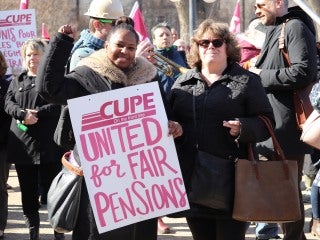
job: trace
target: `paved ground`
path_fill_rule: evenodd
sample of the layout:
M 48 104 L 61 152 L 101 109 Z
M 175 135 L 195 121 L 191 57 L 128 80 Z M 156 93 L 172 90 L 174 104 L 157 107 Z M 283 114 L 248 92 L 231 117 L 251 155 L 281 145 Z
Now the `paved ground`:
M 13 187 L 9 192 L 9 216 L 8 223 L 7 227 L 5 231 L 5 240 L 28 240 L 28 230 L 26 227 L 22 217 L 22 212 L 20 196 L 20 192 L 18 182 L 15 170 L 13 167 L 10 171 L 10 175 L 8 183 Z M 192 240 L 191 234 L 185 221 L 183 218 L 176 219 L 172 218 L 164 218 L 164 220 L 171 228 L 173 232 L 172 234 L 160 235 L 158 236 L 158 240 Z M 41 227 L 40 232 L 41 240 L 53 240 L 53 231 L 50 226 L 47 220 L 47 215 L 46 208 L 42 207 L 40 210 L 41 216 Z M 311 208 L 310 204 L 305 204 L 306 218 L 305 233 L 307 230 L 309 225 L 311 212 Z M 254 240 L 255 238 L 253 231 L 253 225 L 251 225 L 246 236 L 246 240 Z M 310 233 L 306 234 L 308 240 L 317 239 L 317 238 L 312 237 Z M 66 240 L 71 240 L 70 234 L 66 234 Z

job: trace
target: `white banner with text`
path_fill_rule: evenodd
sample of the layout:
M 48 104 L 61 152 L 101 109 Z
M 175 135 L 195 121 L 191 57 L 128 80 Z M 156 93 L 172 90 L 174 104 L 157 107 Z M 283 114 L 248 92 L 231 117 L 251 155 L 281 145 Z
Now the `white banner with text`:
M 168 121 L 157 81 L 86 96 L 68 100 L 71 119 L 82 166 L 97 226 L 100 233 L 108 231 L 141 221 L 189 209 L 189 205 L 174 142 L 173 137 L 168 135 Z

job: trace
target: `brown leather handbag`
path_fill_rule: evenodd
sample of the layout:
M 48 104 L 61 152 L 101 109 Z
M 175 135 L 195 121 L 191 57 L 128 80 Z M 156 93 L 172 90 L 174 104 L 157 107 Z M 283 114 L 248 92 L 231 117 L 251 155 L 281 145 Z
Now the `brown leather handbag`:
M 235 167 L 235 192 L 233 214 L 233 218 L 240 221 L 257 222 L 288 222 L 300 220 L 301 218 L 298 184 L 298 167 L 296 161 L 286 160 L 282 150 L 275 136 L 269 119 L 265 117 L 261 117 L 267 126 L 273 141 L 276 155 L 276 160 L 272 161 L 263 161 L 255 159 L 253 153 L 251 146 L 249 146 L 249 159 L 237 159 Z

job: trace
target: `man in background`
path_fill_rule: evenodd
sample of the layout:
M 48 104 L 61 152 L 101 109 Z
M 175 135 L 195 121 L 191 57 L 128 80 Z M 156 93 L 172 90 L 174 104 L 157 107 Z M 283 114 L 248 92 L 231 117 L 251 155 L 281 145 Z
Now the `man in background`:
M 286 159 L 297 161 L 298 165 L 298 177 L 299 187 L 301 182 L 304 157 L 305 153 L 310 153 L 311 149 L 306 145 L 300 141 L 301 131 L 297 124 L 295 116 L 295 109 L 293 101 L 293 94 L 295 90 L 304 88 L 316 80 L 317 67 L 316 42 L 315 36 L 316 32 L 312 19 L 298 7 L 288 8 L 288 0 L 255 0 L 255 13 L 264 25 L 268 26 L 265 42 L 255 66 L 250 68 L 251 71 L 260 75 L 262 83 L 267 93 L 270 102 L 273 108 L 276 124 L 274 131 L 277 138 L 284 152 Z M 299 189 L 300 194 L 300 206 L 302 218 L 295 222 L 290 222 L 281 224 L 282 229 L 284 236 L 284 240 L 307 240 L 303 230 L 305 217 L 301 189 Z M 274 159 L 272 142 L 270 139 L 266 141 L 258 144 L 257 152 L 269 159 Z M 279 39 L 283 24 L 285 22 L 284 36 L 285 48 L 289 55 L 290 63 L 287 62 L 283 54 L 279 48 Z M 261 235 L 256 239 L 274 239 L 278 236 L 265 236 Z
M 88 11 L 83 15 L 89 16 L 89 24 L 88 29 L 83 30 L 80 35 L 80 39 L 75 43 L 73 48 L 71 52 L 71 56 L 69 60 L 68 72 L 74 69 L 79 61 L 83 58 L 89 56 L 91 53 L 104 47 L 105 41 L 108 33 L 118 18 L 124 15 L 122 3 L 118 0 L 93 0 L 90 4 Z
M 171 31 L 171 27 L 167 23 L 163 22 L 154 26 L 151 30 L 153 43 L 155 47 L 155 51 L 163 56 L 168 59 L 183 67 L 186 67 L 186 64 L 183 59 L 179 52 L 177 51 L 177 47 L 173 45 L 173 40 Z M 159 70 L 158 73 L 161 79 L 160 83 L 166 93 L 169 93 L 174 82 L 180 74 L 179 70 L 173 69 L 173 73 L 171 76 L 167 75 L 162 71 Z
M 178 38 L 179 40 L 179 35 L 176 29 L 175 28 L 171 28 L 172 38 L 173 42 L 175 42 Z

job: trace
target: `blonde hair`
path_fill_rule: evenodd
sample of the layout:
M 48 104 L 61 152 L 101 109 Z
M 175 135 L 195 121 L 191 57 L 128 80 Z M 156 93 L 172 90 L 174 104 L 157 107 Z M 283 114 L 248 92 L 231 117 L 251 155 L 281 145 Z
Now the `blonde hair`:
M 25 61 L 26 59 L 26 52 L 28 48 L 29 48 L 35 51 L 42 53 L 44 53 L 47 43 L 43 40 L 39 38 L 33 38 L 35 39 L 30 39 L 24 42 L 21 49 L 21 54 L 23 61 L 23 65 L 27 70 L 27 66 Z
M 1 78 L 6 75 L 4 74 L 7 72 L 8 66 L 5 58 L 2 52 L 0 50 L 0 76 Z

